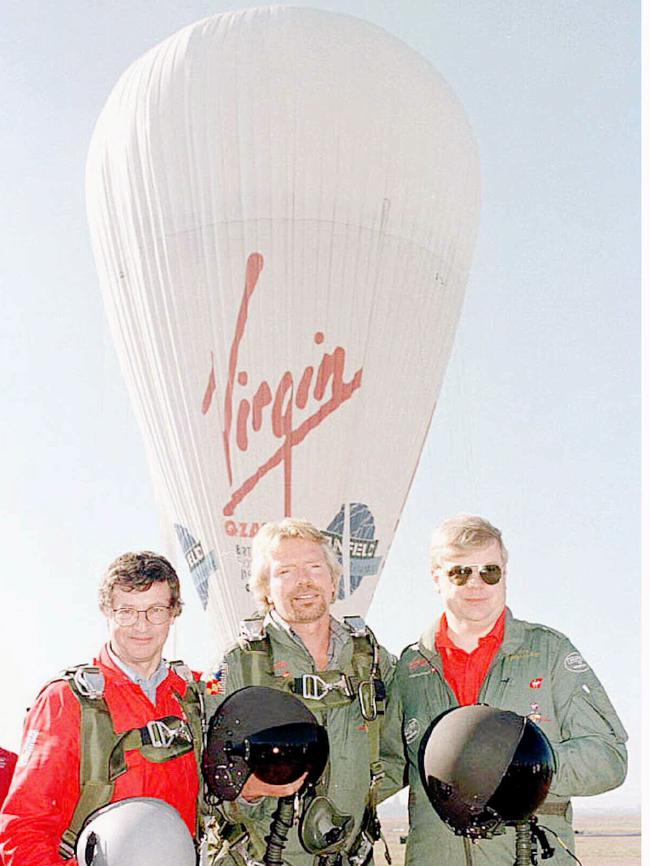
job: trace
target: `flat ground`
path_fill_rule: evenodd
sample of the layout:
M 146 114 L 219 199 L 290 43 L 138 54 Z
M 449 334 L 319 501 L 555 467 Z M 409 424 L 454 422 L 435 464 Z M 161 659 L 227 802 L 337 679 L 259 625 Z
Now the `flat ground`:
M 592 815 L 578 815 L 574 821 L 576 836 L 577 855 L 584 866 L 636 866 L 641 863 L 641 820 L 638 814 L 597 814 Z M 408 823 L 406 818 L 394 818 L 382 817 L 382 823 L 393 860 L 393 866 L 403 866 L 405 845 L 400 844 L 399 837 L 406 835 Z M 375 866 L 386 866 L 381 843 L 375 846 Z M 553 859 L 539 862 L 552 866 Z

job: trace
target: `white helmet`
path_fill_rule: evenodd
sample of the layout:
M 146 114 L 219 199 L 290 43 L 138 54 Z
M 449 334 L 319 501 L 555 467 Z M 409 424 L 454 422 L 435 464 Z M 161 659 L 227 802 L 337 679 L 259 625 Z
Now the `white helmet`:
M 132 798 L 110 804 L 94 813 L 86 822 L 77 842 L 76 856 L 80 866 L 196 866 L 196 853 L 192 839 L 187 827 L 177 810 L 164 801 L 153 798 Z

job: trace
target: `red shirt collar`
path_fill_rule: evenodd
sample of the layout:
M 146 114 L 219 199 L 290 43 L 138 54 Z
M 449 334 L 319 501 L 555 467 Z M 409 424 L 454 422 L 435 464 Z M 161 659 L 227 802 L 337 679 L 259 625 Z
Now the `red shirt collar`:
M 438 650 L 443 649 L 462 650 L 454 643 L 449 634 L 448 623 L 444 612 L 440 618 L 438 627 L 435 637 L 435 646 Z M 505 626 L 506 610 L 504 608 L 491 630 L 485 635 L 479 639 L 478 645 L 479 647 L 489 642 L 500 644 L 503 640 L 505 632 Z

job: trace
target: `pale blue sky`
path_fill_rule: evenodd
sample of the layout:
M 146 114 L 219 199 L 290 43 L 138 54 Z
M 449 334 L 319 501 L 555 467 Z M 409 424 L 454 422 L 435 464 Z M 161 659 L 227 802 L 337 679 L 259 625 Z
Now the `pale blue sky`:
M 422 630 L 440 609 L 425 567 L 428 536 L 435 523 L 460 509 L 482 513 L 502 529 L 510 552 L 509 598 L 514 614 L 565 630 L 598 672 L 632 735 L 630 779 L 621 790 L 578 806 L 634 806 L 640 792 L 639 557 L 639 335 L 640 313 L 639 274 L 639 10 L 638 3 L 614 0 L 485 3 L 481 0 L 319 1 L 317 7 L 348 12 L 378 23 L 424 54 L 449 81 L 469 116 L 481 153 L 483 201 L 478 243 L 455 347 L 428 442 L 368 620 L 385 644 L 396 653 Z M 85 157 L 94 122 L 120 72 L 148 48 L 182 26 L 207 15 L 260 3 L 169 1 L 6 0 L 0 13 L 1 291 L 0 350 L 3 394 L 1 472 L 3 606 L 0 744 L 17 748 L 22 713 L 43 680 L 65 665 L 86 660 L 102 642 L 103 626 L 95 607 L 96 582 L 106 563 L 125 549 L 162 546 L 143 449 L 108 334 L 86 226 L 83 184 Z M 202 667 L 208 641 L 189 579 L 177 642 L 189 663 Z

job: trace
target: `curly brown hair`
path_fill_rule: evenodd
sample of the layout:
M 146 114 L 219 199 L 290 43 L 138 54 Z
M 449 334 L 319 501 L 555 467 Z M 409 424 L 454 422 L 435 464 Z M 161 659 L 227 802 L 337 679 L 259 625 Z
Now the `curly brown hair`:
M 180 596 L 180 581 L 172 565 L 165 557 L 150 551 L 126 552 L 111 563 L 103 576 L 99 589 L 99 609 L 107 616 L 112 610 L 113 587 L 117 586 L 126 592 L 147 590 L 155 583 L 167 582 L 170 588 L 172 615 L 176 616 L 181 613 L 182 603 Z

